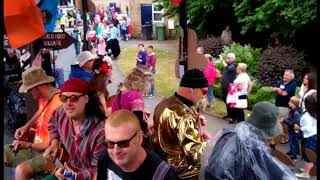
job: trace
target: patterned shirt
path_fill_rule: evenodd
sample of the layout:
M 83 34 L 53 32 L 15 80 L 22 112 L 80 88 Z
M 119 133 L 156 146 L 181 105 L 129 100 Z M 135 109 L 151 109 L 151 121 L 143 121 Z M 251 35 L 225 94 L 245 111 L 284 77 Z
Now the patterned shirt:
M 93 179 L 95 172 L 96 174 L 98 160 L 101 155 L 107 152 L 104 143 L 105 139 L 104 128 L 102 123 L 98 123 L 94 117 L 86 118 L 84 124 L 83 128 L 81 128 L 79 134 L 75 134 L 72 121 L 71 119 L 67 117 L 63 107 L 59 107 L 54 113 L 50 121 L 49 129 L 50 135 L 50 142 L 54 139 L 60 140 L 66 149 L 70 157 L 69 166 L 72 170 L 78 174 L 77 179 L 82 180 L 86 180 Z

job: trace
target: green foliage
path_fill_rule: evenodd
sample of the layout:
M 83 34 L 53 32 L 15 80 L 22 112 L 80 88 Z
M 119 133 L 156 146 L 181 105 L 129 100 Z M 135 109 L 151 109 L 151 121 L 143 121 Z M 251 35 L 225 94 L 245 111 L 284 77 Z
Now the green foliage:
M 220 83 L 215 83 L 213 86 L 214 96 L 220 98 L 222 98 L 222 89 Z
M 317 9 L 317 0 L 297 0 L 293 1 L 283 0 L 269 0 L 265 1 L 245 0 L 235 0 L 233 6 L 239 23 L 243 24 L 241 33 L 245 35 L 248 31 L 253 30 L 257 32 L 264 32 L 269 33 L 271 37 L 275 37 L 281 35 L 285 37 L 293 37 L 297 29 L 301 28 L 302 26 L 315 19 L 317 15 L 316 11 Z
M 257 93 L 258 89 L 259 88 L 257 84 L 253 82 L 252 84 L 252 88 L 250 93 L 254 94 Z
M 222 1 L 212 0 L 184 0 L 186 1 L 186 5 L 187 13 L 189 24 L 194 30 L 196 30 L 198 36 L 204 36 L 209 33 L 208 31 L 208 27 L 214 22 L 209 19 L 213 19 L 217 13 L 218 12 L 227 12 L 231 10 L 232 10 L 232 5 L 234 1 L 235 0 L 226 0 Z M 172 6 L 171 3 L 174 0 L 153 0 L 154 3 L 159 3 L 158 7 L 161 9 L 164 8 L 166 9 L 164 16 L 171 17 L 175 17 L 173 16 L 179 15 L 179 6 Z
M 221 54 L 225 59 L 227 55 L 227 54 L 232 52 L 235 53 L 236 57 L 235 63 L 243 63 L 247 64 L 247 73 L 250 75 L 255 75 L 256 67 L 258 61 L 261 55 L 261 48 L 254 48 L 249 45 L 245 45 L 243 46 L 238 43 L 234 43 L 229 47 L 225 47 L 225 49 L 223 53 Z
M 215 68 L 220 71 L 221 74 L 221 76 L 224 70 L 224 66 L 221 61 L 215 61 Z
M 275 102 L 275 97 L 276 95 L 272 88 L 273 87 L 267 86 L 265 87 L 261 87 L 263 88 L 258 89 L 256 93 L 253 93 L 249 94 L 248 101 L 248 109 L 252 109 L 252 106 L 257 103 L 263 101 L 268 101 L 274 104 Z

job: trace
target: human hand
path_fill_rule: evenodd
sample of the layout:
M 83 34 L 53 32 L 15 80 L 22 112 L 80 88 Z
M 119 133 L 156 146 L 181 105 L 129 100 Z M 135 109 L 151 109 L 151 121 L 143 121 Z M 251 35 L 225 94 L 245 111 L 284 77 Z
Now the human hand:
M 300 126 L 296 124 L 294 124 L 294 129 L 299 131 L 300 130 L 301 130 Z
M 65 169 L 63 168 L 59 168 L 55 171 L 54 175 L 60 180 L 64 180 L 65 179 L 64 175 Z
M 199 115 L 199 119 L 201 126 L 205 126 L 207 122 L 207 121 L 204 115 Z
M 277 92 L 278 87 L 277 89 L 277 87 L 273 87 L 273 91 L 276 92 Z
M 204 142 L 207 142 L 212 138 L 208 133 L 204 132 L 202 134 L 202 138 Z
M 280 119 L 281 124 L 284 120 L 284 118 L 282 116 Z
M 19 150 L 26 149 L 32 148 L 31 147 L 32 143 L 24 141 L 14 140 L 12 144 L 13 147 L 13 151 L 16 152 Z
M 15 133 L 14 135 L 15 139 L 20 140 L 21 140 L 21 138 L 25 136 L 25 135 L 28 131 L 28 128 L 25 126 L 21 126 L 23 127 L 18 128 Z
M 54 161 L 55 157 L 56 158 L 58 151 L 58 144 L 52 143 L 45 151 L 43 154 L 43 157 L 48 160 L 53 161 Z

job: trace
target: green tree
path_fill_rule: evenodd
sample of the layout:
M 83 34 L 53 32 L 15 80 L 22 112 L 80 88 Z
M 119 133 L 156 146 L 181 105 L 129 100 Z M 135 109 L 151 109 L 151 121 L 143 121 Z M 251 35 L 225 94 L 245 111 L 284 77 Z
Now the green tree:
M 242 25 L 242 29 L 241 33 L 245 34 L 249 31 L 253 30 L 257 32 L 265 32 L 269 33 L 271 37 L 275 37 L 280 36 L 291 38 L 295 35 L 296 30 L 315 19 L 317 14 L 316 15 L 317 0 L 235 0 L 234 4 L 234 8 L 238 21 Z
M 222 1 L 214 0 L 186 0 L 186 6 L 188 18 L 188 25 L 195 29 L 200 36 L 204 36 L 210 33 L 210 27 L 216 28 L 221 26 L 221 20 L 225 20 L 223 18 L 225 12 L 233 14 L 233 7 L 232 7 L 234 0 L 226 0 Z M 171 6 L 171 2 L 174 0 L 154 0 L 153 2 L 160 3 L 157 5 L 159 9 L 165 8 L 166 10 L 164 15 L 168 17 L 173 17 L 179 14 L 179 6 Z

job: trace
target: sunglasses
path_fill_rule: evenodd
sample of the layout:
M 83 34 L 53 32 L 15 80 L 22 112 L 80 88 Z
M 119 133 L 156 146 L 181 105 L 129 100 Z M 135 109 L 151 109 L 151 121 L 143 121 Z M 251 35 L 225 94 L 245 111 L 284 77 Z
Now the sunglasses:
M 116 142 L 111 141 L 107 140 L 105 143 L 107 148 L 109 149 L 113 149 L 115 145 L 116 144 L 117 144 L 119 148 L 125 148 L 129 147 L 130 143 L 131 140 L 137 135 L 139 131 L 137 131 L 130 139 L 126 140 L 124 140 Z
M 75 95 L 68 96 L 60 94 L 59 97 L 60 101 L 64 103 L 65 101 L 66 103 L 69 98 L 70 102 L 77 102 L 79 99 L 81 97 L 87 94 Z

